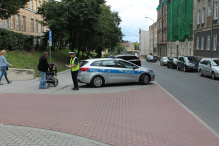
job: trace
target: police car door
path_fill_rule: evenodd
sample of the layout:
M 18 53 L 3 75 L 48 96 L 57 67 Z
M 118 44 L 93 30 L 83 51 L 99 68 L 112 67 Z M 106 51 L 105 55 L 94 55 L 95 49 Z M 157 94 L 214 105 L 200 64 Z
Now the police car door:
M 119 71 L 116 67 L 116 63 L 115 60 L 103 60 L 101 66 L 100 65 L 100 70 L 106 81 L 106 83 L 118 83 L 119 81 Z
M 117 66 L 119 70 L 119 78 L 120 82 L 135 82 L 138 80 L 138 76 L 139 75 L 135 74 L 135 70 L 132 68 L 136 65 L 134 65 L 128 62 L 120 60 L 117 60 Z

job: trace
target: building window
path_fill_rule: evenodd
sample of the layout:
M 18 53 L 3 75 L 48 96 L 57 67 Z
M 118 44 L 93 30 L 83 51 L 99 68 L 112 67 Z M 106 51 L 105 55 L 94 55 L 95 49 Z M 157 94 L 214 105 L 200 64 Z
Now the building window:
M 39 33 L 41 33 L 41 23 L 37 24 L 39 25 Z
M 201 39 L 201 50 L 204 50 L 204 36 L 202 36 Z
M 36 0 L 34 0 L 34 9 L 36 12 Z
M 19 24 L 20 18 L 19 20 L 19 15 L 17 15 L 17 30 L 19 30 L 20 26 L 19 28 L 20 22 Z
M 209 50 L 210 50 L 210 35 L 207 35 L 207 36 L 206 49 Z
M 8 29 L 8 23 L 6 19 L 4 19 L 4 28 Z
M 25 30 L 25 19 L 23 15 L 22 18 L 22 30 Z
M 197 26 L 200 22 L 199 20 L 200 16 L 200 11 L 197 11 Z
M 215 2 L 214 7 L 214 19 L 218 19 L 218 2 Z
M 203 7 L 202 12 L 202 23 L 204 23 L 205 19 L 205 9 Z
M 35 20 L 35 32 L 37 32 L 37 20 Z
M 12 15 L 11 17 L 11 22 L 10 20 L 11 24 L 10 22 L 10 28 L 13 29 L 14 27 L 14 20 Z
M 213 50 L 216 50 L 217 46 L 217 34 L 214 34 L 213 37 Z
M 32 9 L 32 0 L 30 0 L 30 9 Z
M 33 29 L 33 19 L 31 19 L 31 32 L 35 31 Z
M 208 16 L 211 16 L 211 6 L 208 6 Z
M 199 37 L 197 37 L 196 44 L 196 50 L 199 50 Z

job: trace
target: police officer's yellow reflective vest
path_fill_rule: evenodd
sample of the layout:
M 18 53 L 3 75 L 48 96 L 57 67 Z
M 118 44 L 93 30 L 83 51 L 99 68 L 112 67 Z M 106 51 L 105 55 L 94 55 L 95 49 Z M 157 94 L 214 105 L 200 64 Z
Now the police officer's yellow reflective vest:
M 73 66 L 75 63 L 75 59 L 78 57 L 74 57 L 74 60 L 72 57 L 70 61 L 70 66 Z M 79 70 L 79 61 L 78 64 L 76 67 L 72 67 L 71 70 L 71 71 L 75 71 Z

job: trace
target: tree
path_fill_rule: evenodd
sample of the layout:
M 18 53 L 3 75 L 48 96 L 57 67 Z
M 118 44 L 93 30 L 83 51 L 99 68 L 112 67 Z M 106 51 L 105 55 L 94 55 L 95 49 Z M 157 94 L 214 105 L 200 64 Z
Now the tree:
M 0 0 L 0 18 L 2 19 L 6 19 L 10 17 L 12 15 L 18 14 L 20 12 L 18 11 L 20 8 L 24 8 L 24 4 L 25 6 L 26 4 L 29 0 Z
M 135 47 L 135 50 L 139 50 L 139 43 L 135 42 L 133 43 Z

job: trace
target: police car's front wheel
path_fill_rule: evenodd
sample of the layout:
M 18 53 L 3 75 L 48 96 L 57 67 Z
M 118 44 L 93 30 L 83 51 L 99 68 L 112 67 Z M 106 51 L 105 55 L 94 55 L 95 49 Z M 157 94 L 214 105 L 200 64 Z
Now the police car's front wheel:
M 92 79 L 91 83 L 93 87 L 100 87 L 104 85 L 104 79 L 100 76 L 96 76 Z
M 141 84 L 145 85 L 148 84 L 149 84 L 150 80 L 148 75 L 147 74 L 143 74 L 140 79 Z

